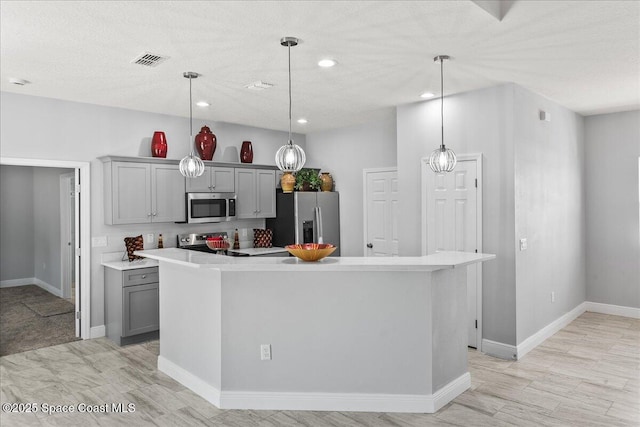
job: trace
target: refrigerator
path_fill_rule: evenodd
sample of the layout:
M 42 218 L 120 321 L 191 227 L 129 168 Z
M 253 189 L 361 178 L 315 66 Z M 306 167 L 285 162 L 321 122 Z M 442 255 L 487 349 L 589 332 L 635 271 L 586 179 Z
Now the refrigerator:
M 339 194 L 335 192 L 295 192 L 289 193 L 277 192 L 276 197 L 276 218 L 267 218 L 266 227 L 273 230 L 273 245 L 283 247 L 290 244 L 315 243 L 326 243 L 333 244 L 338 247 L 331 256 L 340 256 L 340 227 Z

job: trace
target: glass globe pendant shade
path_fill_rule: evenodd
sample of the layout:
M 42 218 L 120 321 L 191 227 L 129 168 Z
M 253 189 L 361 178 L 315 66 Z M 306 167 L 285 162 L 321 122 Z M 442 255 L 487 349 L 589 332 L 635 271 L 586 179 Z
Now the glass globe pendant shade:
M 203 161 L 198 157 L 194 155 L 193 150 L 189 155 L 183 158 L 180 162 L 179 167 L 180 173 L 184 176 L 188 178 L 195 178 L 200 176 L 204 173 L 205 167 Z
M 275 156 L 275 161 L 278 168 L 285 172 L 298 172 L 304 165 L 306 160 L 306 156 L 303 149 L 299 146 L 295 144 L 290 140 L 288 144 L 282 146 L 277 152 Z
M 441 147 L 433 151 L 430 156 L 429 161 L 430 168 L 437 173 L 445 172 L 449 172 L 453 171 L 455 167 L 457 162 L 457 158 L 453 150 L 448 149 L 443 145 Z

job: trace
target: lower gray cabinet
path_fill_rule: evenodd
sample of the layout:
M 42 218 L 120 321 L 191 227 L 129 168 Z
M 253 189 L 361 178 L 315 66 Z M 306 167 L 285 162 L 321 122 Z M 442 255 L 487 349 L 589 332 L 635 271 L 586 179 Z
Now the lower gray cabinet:
M 105 324 L 107 337 L 120 345 L 128 344 L 158 337 L 159 327 L 159 298 L 158 267 L 150 267 L 126 270 L 121 270 L 105 267 Z

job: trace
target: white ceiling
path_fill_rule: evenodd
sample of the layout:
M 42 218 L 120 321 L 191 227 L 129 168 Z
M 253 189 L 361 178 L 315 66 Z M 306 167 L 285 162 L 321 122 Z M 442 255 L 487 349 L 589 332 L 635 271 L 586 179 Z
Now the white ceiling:
M 394 106 L 419 101 L 418 95 L 427 90 L 439 94 L 439 66 L 431 60 L 437 54 L 449 54 L 454 60 L 445 63 L 445 95 L 512 81 L 584 115 L 640 108 L 640 2 L 634 1 L 523 1 L 504 2 L 500 21 L 471 1 L 302 1 L 282 2 L 79 1 L 2 1 L 0 5 L 1 90 L 6 91 L 188 117 L 188 81 L 181 76 L 184 71 L 195 71 L 203 75 L 193 82 L 194 100 L 208 100 L 212 105 L 206 109 L 194 108 L 196 118 L 284 130 L 288 128 L 287 79 L 287 50 L 278 43 L 282 36 L 298 36 L 303 42 L 292 50 L 294 131 L 305 133 L 361 123 L 387 114 Z M 144 51 L 170 56 L 168 60 L 154 69 L 129 63 Z M 243 87 L 259 79 L 276 85 L 265 91 L 251 91 Z M 326 56 L 338 60 L 337 67 L 321 70 L 315 63 Z M 32 82 L 18 87 L 7 80 L 17 77 Z M 309 119 L 305 126 L 294 122 L 299 116 Z

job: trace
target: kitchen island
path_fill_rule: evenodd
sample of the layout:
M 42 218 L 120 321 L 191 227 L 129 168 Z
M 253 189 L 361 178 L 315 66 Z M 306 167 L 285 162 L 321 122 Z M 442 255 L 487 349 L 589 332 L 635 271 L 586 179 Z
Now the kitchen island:
M 306 263 L 293 258 L 234 258 L 179 249 L 161 249 L 136 252 L 142 256 L 160 261 L 160 351 L 158 369 L 185 385 L 218 407 L 225 409 L 272 409 L 395 412 L 434 412 L 471 386 L 467 365 L 466 265 L 493 259 L 494 255 L 453 252 L 445 252 L 423 257 L 363 258 L 327 258 L 317 263 Z

